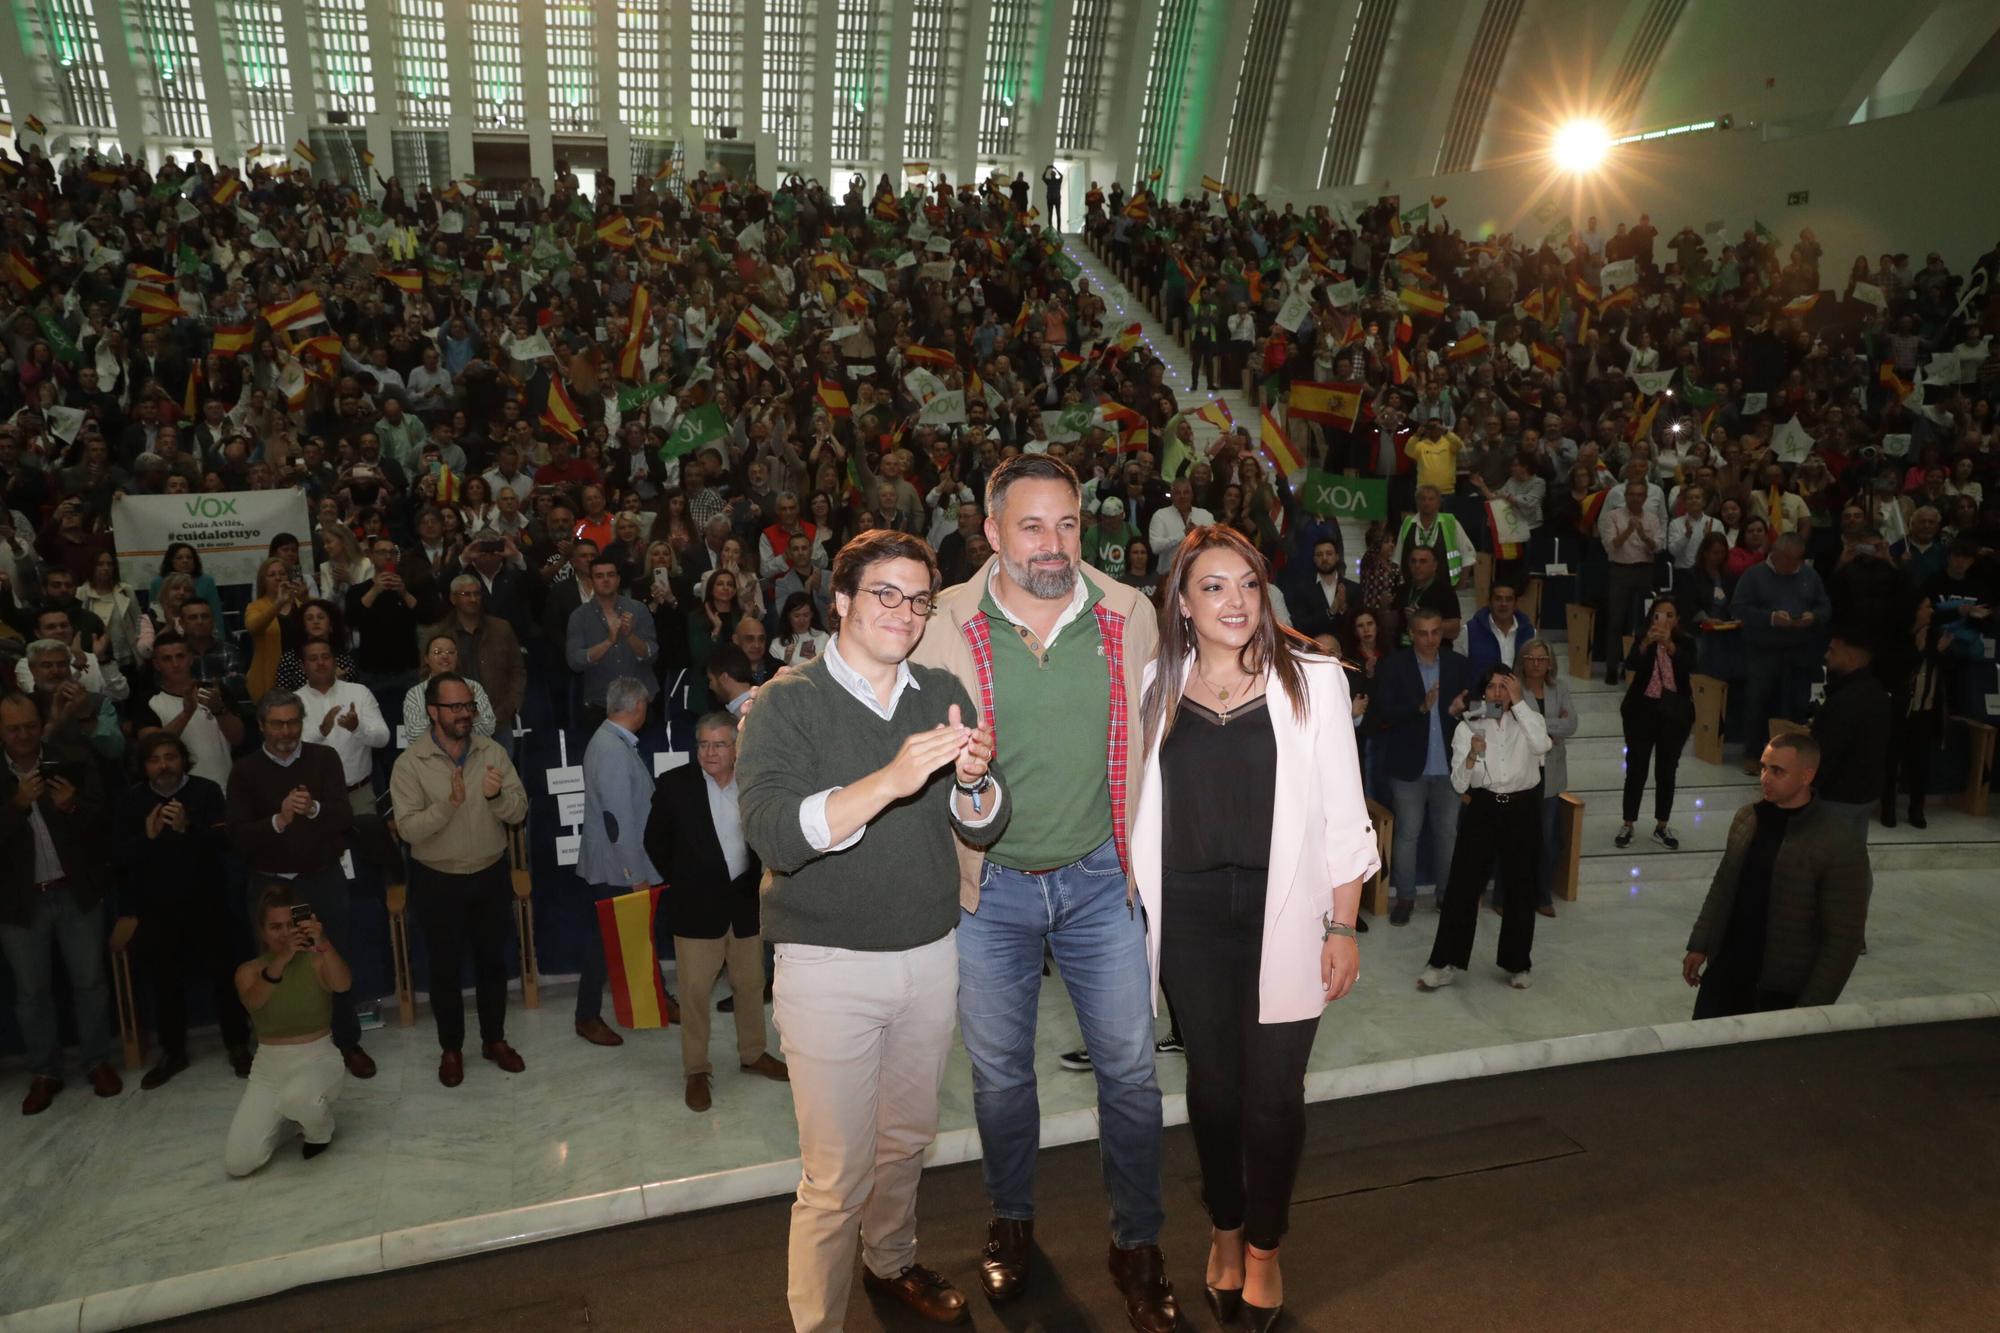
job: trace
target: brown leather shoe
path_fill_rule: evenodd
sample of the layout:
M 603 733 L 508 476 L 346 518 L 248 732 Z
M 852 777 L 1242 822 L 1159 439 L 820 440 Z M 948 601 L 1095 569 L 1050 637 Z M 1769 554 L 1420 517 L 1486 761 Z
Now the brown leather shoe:
M 1125 1299 L 1129 1324 L 1140 1333 L 1172 1333 L 1179 1325 L 1177 1302 L 1165 1274 L 1163 1253 L 1157 1244 L 1122 1250 L 1114 1244 L 1110 1247 L 1108 1264 L 1115 1283 Z
M 482 1043 L 482 1057 L 494 1063 L 505 1072 L 511 1074 L 523 1072 L 525 1068 L 525 1061 L 513 1048 L 504 1041 Z
M 179 1073 L 185 1071 L 189 1066 L 188 1058 L 183 1054 L 166 1054 L 141 1078 L 141 1090 L 154 1090 L 163 1085 Z
M 685 1103 L 690 1110 L 698 1113 L 708 1111 L 711 1106 L 710 1082 L 712 1077 L 707 1074 L 688 1075 L 686 1082 Z
M 122 1078 L 109 1062 L 102 1062 L 89 1069 L 86 1074 L 86 1078 L 99 1098 L 109 1098 L 117 1096 L 123 1091 Z
M 669 1024 L 679 1024 L 682 1020 L 677 998 L 670 993 L 666 997 L 666 1018 Z
M 982 1286 L 989 1300 L 997 1302 L 1008 1300 L 1019 1294 L 1027 1279 L 1033 1252 L 1033 1220 L 989 1219 L 987 1242 L 981 1251 L 980 1266 Z
M 789 1082 L 789 1067 L 766 1052 L 751 1063 L 740 1067 L 745 1072 L 759 1074 L 774 1081 Z
M 608 1047 L 614 1047 L 623 1045 L 623 1037 L 597 1017 L 575 1025 L 575 1030 L 578 1036 L 593 1044 Z
M 342 1051 L 342 1059 L 349 1074 L 358 1079 L 366 1080 L 375 1077 L 377 1070 L 376 1062 L 357 1044 Z
M 61 1079 L 44 1076 L 36 1076 L 31 1079 L 29 1091 L 23 1101 L 21 1111 L 24 1116 L 36 1115 L 46 1110 L 52 1102 L 55 1096 L 64 1086 Z
M 464 1072 L 462 1052 L 452 1050 L 442 1051 L 438 1071 L 438 1079 L 443 1086 L 450 1088 L 459 1086 L 463 1082 Z
M 881 1278 L 863 1265 L 863 1286 L 871 1297 L 887 1297 L 893 1299 L 923 1319 L 940 1324 L 964 1323 L 970 1317 L 965 1297 L 942 1276 L 920 1265 L 912 1265 L 893 1278 Z
M 1556 917 L 1556 912 L 1552 904 L 1537 906 L 1537 914 L 1544 917 L 1552 919 Z

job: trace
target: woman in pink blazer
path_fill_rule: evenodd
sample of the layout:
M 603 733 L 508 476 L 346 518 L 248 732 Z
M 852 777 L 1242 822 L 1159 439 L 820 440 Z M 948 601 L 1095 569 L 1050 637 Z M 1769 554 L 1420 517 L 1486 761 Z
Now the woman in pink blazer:
M 1349 992 L 1359 971 L 1354 929 L 1362 882 L 1378 868 L 1375 837 L 1366 812 L 1344 672 L 1271 614 L 1265 561 L 1242 535 L 1218 525 L 1189 531 L 1162 577 L 1159 652 L 1144 699 L 1144 762 L 1129 856 L 1147 916 L 1152 976 L 1170 995 L 1186 1044 L 1188 1109 L 1213 1230 L 1205 1284 L 1209 1303 L 1221 1321 L 1247 1309 L 1253 1328 L 1270 1329 L 1283 1306 L 1277 1254 L 1304 1138 L 1304 1074 L 1322 1009 Z

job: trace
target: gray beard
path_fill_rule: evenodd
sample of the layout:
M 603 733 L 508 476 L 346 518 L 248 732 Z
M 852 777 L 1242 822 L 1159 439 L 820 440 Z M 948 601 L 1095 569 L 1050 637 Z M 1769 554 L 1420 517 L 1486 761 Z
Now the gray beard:
M 1010 579 L 1030 595 L 1042 600 L 1055 600 L 1070 597 L 1074 591 L 1077 575 L 1076 563 L 1066 561 L 1065 568 L 1059 573 L 1037 571 L 1032 565 L 1019 565 L 1002 555 L 1001 562 Z

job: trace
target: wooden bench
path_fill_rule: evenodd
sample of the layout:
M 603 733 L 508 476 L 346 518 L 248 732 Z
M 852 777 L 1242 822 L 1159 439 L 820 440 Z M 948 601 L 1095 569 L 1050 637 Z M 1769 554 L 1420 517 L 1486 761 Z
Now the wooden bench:
M 1728 682 L 1716 677 L 1695 673 L 1691 678 L 1694 707 L 1693 752 L 1697 758 L 1709 763 L 1720 764 L 1724 762 L 1723 754 L 1726 737 L 1726 722 L 1728 702 Z
M 136 917 L 119 917 L 109 941 L 111 982 L 125 1070 L 134 1071 L 143 1067 L 145 1055 L 144 1035 L 140 1027 L 129 947 L 137 925 Z
M 1557 814 L 1556 833 L 1560 847 L 1554 884 L 1552 888 L 1553 896 L 1568 902 L 1577 901 L 1585 803 L 1572 793 L 1564 792 L 1557 798 L 1560 804 Z
M 509 827 L 509 851 L 519 952 L 519 966 L 524 1008 L 534 1009 L 539 1007 L 538 963 L 534 938 L 532 902 L 532 862 L 524 824 Z
M 415 1006 L 408 924 L 408 886 L 406 882 L 387 884 L 385 891 L 399 1025 L 407 1027 L 415 1023 Z
M 1968 815 L 1983 817 L 1988 813 L 1988 775 L 1995 755 L 1996 739 L 1994 726 L 1983 721 L 1955 715 L 1950 718 L 1951 723 L 1964 727 L 1968 734 L 1967 775 L 1964 790 L 1952 799 L 1952 804 Z
M 1475 608 L 1484 608 L 1489 604 L 1491 587 L 1495 566 L 1495 557 L 1489 553 L 1477 553 L 1475 558 L 1474 579 Z
M 1569 673 L 1573 679 L 1588 680 L 1592 678 L 1592 651 L 1595 639 L 1595 613 L 1593 608 L 1579 603 L 1571 603 L 1566 608 L 1566 645 Z
M 1380 868 L 1376 875 L 1363 886 L 1362 907 L 1372 915 L 1386 918 L 1390 910 L 1391 882 L 1391 857 L 1394 835 L 1394 815 L 1392 811 L 1370 799 L 1366 804 L 1376 835 Z
M 1518 602 L 1518 608 L 1539 631 L 1546 633 L 1546 626 L 1542 625 L 1541 614 L 1542 595 L 1544 582 L 1542 576 L 1532 575 L 1526 581 L 1526 587 L 1521 591 Z

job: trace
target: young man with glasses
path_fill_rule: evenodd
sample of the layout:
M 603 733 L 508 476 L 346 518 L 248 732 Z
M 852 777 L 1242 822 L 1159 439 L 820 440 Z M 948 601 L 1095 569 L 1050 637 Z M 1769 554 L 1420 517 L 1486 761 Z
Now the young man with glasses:
M 950 1051 L 959 982 L 956 931 L 959 922 L 956 838 L 983 847 L 1005 829 L 1012 805 L 991 762 L 993 739 L 956 677 L 906 660 L 924 633 L 937 571 L 929 546 L 912 535 L 876 529 L 850 540 L 833 562 L 832 580 L 841 627 L 820 658 L 765 685 L 745 723 L 736 773 L 744 834 L 772 876 L 762 899 L 762 931 L 777 947 L 774 1018 L 785 1037 L 803 1167 L 790 1233 L 788 1300 L 798 1330 L 835 1330 L 844 1324 L 858 1232 L 867 1289 L 938 1323 L 963 1320 L 966 1299 L 941 1276 L 915 1262 L 915 1199 L 925 1151 L 936 1135 L 939 1086 Z

